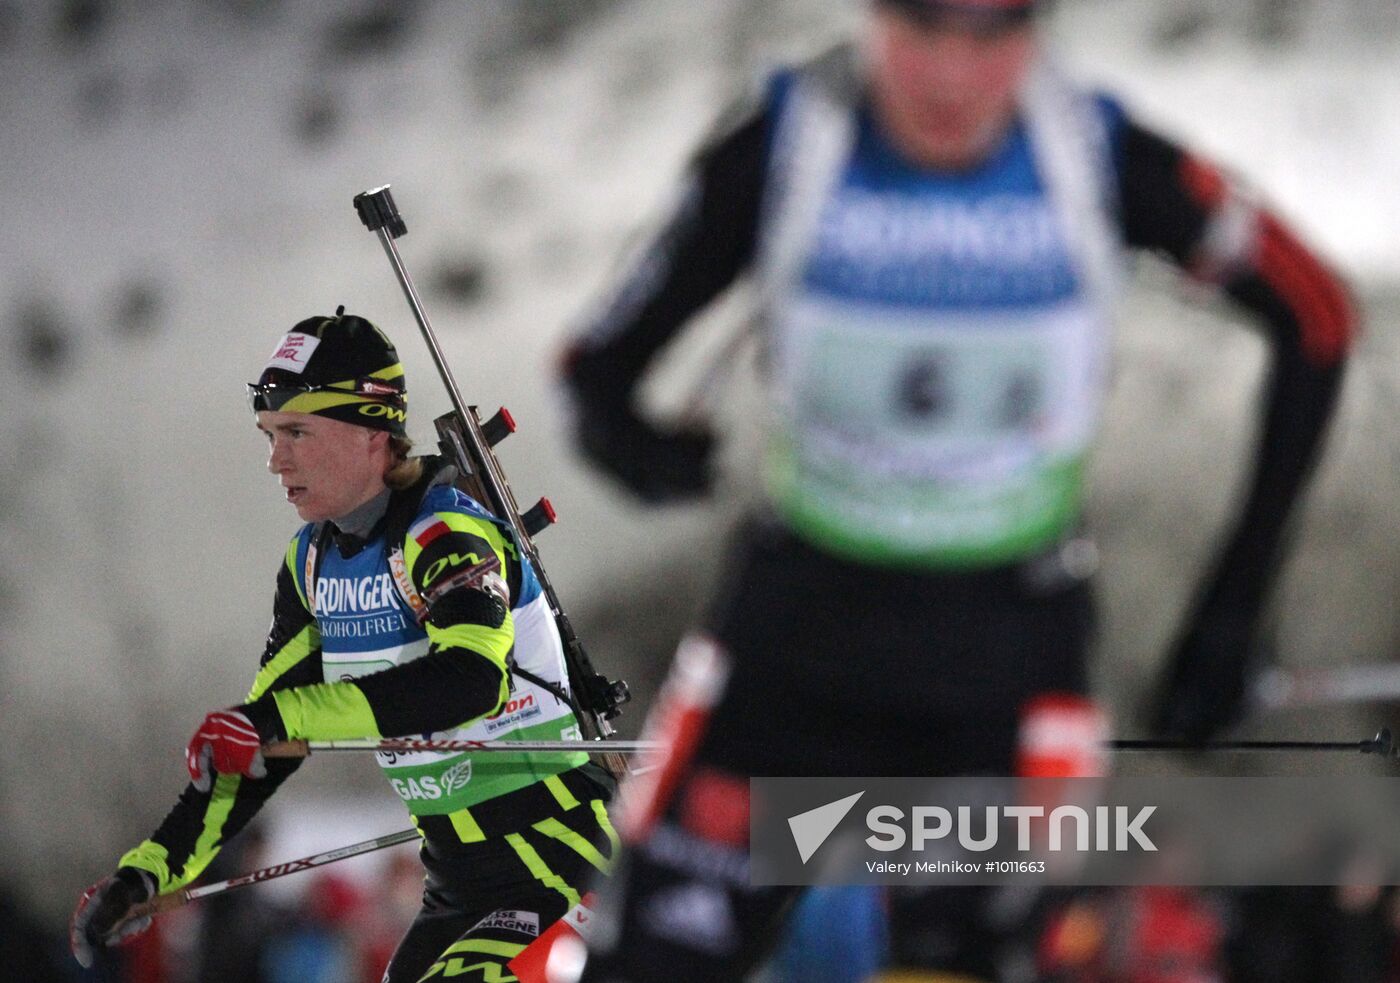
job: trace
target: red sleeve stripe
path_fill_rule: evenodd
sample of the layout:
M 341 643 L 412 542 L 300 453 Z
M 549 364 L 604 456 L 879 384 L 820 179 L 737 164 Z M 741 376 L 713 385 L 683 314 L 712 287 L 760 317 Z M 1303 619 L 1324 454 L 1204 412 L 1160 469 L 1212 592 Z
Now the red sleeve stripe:
M 440 520 L 415 535 L 415 540 L 418 544 L 420 548 L 425 548 L 436 539 L 445 534 L 451 531 L 448 525 L 444 522 Z
M 1261 210 L 1258 214 L 1259 227 L 1255 263 L 1258 273 L 1292 311 L 1299 325 L 1304 352 L 1315 365 L 1332 365 L 1344 355 L 1355 332 L 1355 315 L 1342 283 L 1317 260 L 1275 216 Z M 1178 173 L 1182 184 L 1192 199 L 1212 215 L 1224 206 L 1229 195 L 1228 183 L 1218 168 L 1201 158 L 1185 154 L 1180 161 Z
M 1208 212 L 1213 212 L 1223 205 L 1227 197 L 1228 189 L 1225 179 L 1217 167 L 1202 158 L 1187 154 L 1182 156 L 1178 170 L 1178 174 L 1183 185 L 1192 198 Z
M 1355 331 L 1355 314 L 1341 282 L 1314 257 L 1276 217 L 1265 212 L 1260 214 L 1260 233 L 1257 265 L 1259 274 L 1280 296 L 1293 312 L 1299 324 L 1304 352 L 1315 365 L 1330 365 L 1339 361 L 1349 346 Z

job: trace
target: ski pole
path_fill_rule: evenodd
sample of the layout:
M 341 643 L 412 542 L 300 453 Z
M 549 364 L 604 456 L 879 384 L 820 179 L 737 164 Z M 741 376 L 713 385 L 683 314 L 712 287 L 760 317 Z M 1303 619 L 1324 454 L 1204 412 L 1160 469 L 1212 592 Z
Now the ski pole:
M 1192 742 L 1175 740 L 1137 739 L 1123 739 L 1106 742 L 1113 751 L 1160 751 L 1165 750 L 1195 752 L 1240 751 L 1290 751 L 1345 752 L 1380 755 L 1384 757 L 1396 757 L 1396 752 L 1391 730 L 1383 728 L 1371 739 L 1359 741 L 1236 740 Z
M 417 829 L 407 829 L 307 857 L 262 868 L 222 881 L 198 887 L 184 889 L 155 897 L 133 908 L 124 921 L 167 912 L 199 899 L 237 888 L 316 868 L 334 862 L 401 844 L 421 837 Z
M 638 754 L 667 748 L 666 742 L 638 740 L 578 741 L 504 741 L 438 740 L 402 738 L 322 741 L 291 740 L 264 745 L 264 756 L 281 758 L 304 757 L 323 751 L 399 753 L 427 752 L 444 753 L 466 752 L 569 753 L 581 751 L 592 754 Z M 1114 739 L 1104 742 L 1109 750 L 1120 752 L 1184 751 L 1189 752 L 1257 751 L 1275 752 L 1288 751 L 1343 752 L 1399 757 L 1390 728 L 1383 728 L 1372 738 L 1359 741 L 1234 740 L 1194 742 L 1168 739 Z
M 313 752 L 336 751 L 402 753 L 423 752 L 449 753 L 458 752 L 494 752 L 569 753 L 581 751 L 591 754 L 634 754 L 665 748 L 665 742 L 610 740 L 606 741 L 494 740 L 485 741 L 413 739 L 378 739 L 320 741 L 293 740 L 268 744 L 263 747 L 263 756 L 286 758 L 309 756 Z

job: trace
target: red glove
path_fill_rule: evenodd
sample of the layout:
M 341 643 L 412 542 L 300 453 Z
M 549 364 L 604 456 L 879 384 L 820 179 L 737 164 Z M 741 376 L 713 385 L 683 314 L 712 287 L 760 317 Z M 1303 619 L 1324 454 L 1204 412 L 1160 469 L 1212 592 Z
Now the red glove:
M 238 710 L 228 709 L 213 712 L 207 715 L 188 745 L 186 754 L 187 766 L 193 785 L 201 792 L 209 791 L 212 785 L 213 773 L 238 774 L 251 778 L 265 778 L 266 766 L 261 752 L 262 738 L 248 717 Z

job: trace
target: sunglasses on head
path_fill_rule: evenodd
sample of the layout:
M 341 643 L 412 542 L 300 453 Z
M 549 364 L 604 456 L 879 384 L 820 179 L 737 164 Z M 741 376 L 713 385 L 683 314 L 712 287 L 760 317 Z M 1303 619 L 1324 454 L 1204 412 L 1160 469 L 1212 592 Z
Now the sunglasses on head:
M 327 392 L 359 395 L 395 406 L 401 407 L 405 405 L 405 392 L 397 386 L 378 379 L 361 378 L 348 383 L 309 385 L 293 383 L 248 383 L 247 388 L 250 405 L 254 412 L 279 410 L 294 398 L 308 393 Z

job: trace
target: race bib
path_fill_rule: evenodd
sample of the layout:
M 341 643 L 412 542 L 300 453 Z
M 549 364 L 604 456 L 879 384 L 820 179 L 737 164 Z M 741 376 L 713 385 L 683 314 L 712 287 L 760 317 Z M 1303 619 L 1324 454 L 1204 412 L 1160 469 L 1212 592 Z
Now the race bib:
M 1067 302 L 1050 309 L 965 317 L 872 310 L 865 305 L 807 298 L 791 308 L 775 332 L 776 425 L 771 449 L 770 490 L 778 507 L 798 528 L 830 548 L 877 559 L 959 565 L 987 565 L 1028 553 L 1061 535 L 1079 513 L 1083 464 L 1102 396 L 1102 334 L 1082 304 Z

